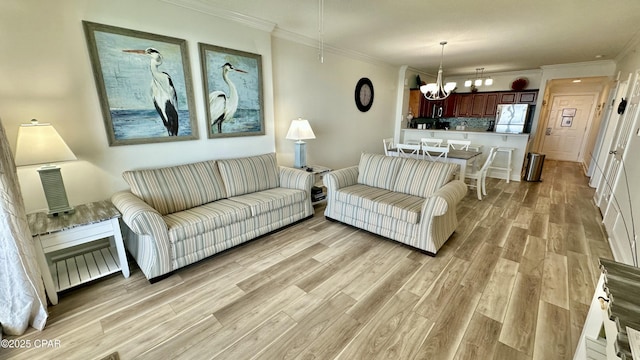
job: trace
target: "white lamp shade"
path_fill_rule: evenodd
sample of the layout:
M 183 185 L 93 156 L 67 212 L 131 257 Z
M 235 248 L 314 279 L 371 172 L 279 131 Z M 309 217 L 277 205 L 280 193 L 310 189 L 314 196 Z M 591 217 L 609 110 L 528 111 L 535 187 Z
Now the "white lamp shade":
M 298 118 L 298 119 L 292 121 L 290 126 L 286 135 L 286 139 L 295 140 L 316 139 L 315 135 L 307 119 Z
M 491 78 L 487 78 L 485 81 L 485 85 L 487 86 L 491 86 L 493 83 L 493 79 Z
M 449 92 L 456 88 L 456 82 L 447 82 L 444 87 L 445 91 Z
M 22 124 L 18 131 L 15 160 L 17 166 L 21 166 L 39 164 L 47 164 L 64 161 L 77 160 L 76 157 L 52 125 L 48 124 L 40 124 L 36 121 L 29 124 Z
M 474 83 L 475 86 L 478 87 L 482 85 L 482 79 L 476 79 Z
M 464 84 L 465 87 L 471 87 L 471 86 L 473 82 L 472 80 L 466 80 Z

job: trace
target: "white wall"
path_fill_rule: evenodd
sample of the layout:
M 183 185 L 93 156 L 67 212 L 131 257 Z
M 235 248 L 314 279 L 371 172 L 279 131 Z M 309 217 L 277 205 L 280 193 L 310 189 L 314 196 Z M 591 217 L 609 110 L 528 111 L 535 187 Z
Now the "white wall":
M 319 62 L 317 48 L 274 37 L 273 42 L 273 54 L 274 92 L 276 100 L 275 114 L 276 122 L 276 146 L 279 163 L 283 165 L 293 165 L 294 141 L 284 139 L 291 120 L 300 117 L 308 119 L 317 139 L 307 140 L 307 163 L 321 165 L 336 169 L 357 164 L 361 152 L 370 152 L 383 153 L 382 138 L 393 136 L 393 121 L 396 102 L 398 71 L 395 67 L 371 63 L 342 56 L 325 51 L 323 64 Z M 355 85 L 361 77 L 367 77 L 372 81 L 374 88 L 374 100 L 371 109 L 364 113 L 358 110 L 354 101 Z
M 71 205 L 109 198 L 114 192 L 128 187 L 121 177 L 123 170 L 165 166 L 209 159 L 236 157 L 278 151 L 281 165 L 293 164 L 293 142 L 283 139 L 291 119 L 303 116 L 311 120 L 317 139 L 308 141 L 309 161 L 336 168 L 356 163 L 361 151 L 382 151 L 378 140 L 393 133 L 391 119 L 395 114 L 396 69 L 328 53 L 323 64 L 318 64 L 315 49 L 280 39 L 274 39 L 273 51 L 271 29 L 255 28 L 201 12 L 187 9 L 156 0 L 60 0 L 52 1 L 30 0 L 3 0 L 0 4 L 0 43 L 4 45 L 0 55 L 0 116 L 14 151 L 18 126 L 33 118 L 52 123 L 80 160 L 60 164 Z M 187 40 L 191 68 L 199 136 L 199 140 L 109 147 L 106 135 L 82 25 L 82 20 L 175 37 Z M 208 140 L 197 42 L 262 54 L 264 107 L 266 135 Z M 27 210 L 31 212 L 47 208 L 35 165 L 17 169 Z M 376 88 L 373 108 L 368 113 L 360 113 L 354 105 L 354 87 L 359 77 L 369 77 Z

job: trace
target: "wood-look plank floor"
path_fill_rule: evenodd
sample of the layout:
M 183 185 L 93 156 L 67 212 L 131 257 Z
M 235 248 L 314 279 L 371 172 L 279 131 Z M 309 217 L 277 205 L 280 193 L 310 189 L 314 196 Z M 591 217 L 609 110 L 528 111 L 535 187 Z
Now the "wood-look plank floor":
M 489 196 L 480 202 L 471 190 L 458 208 L 460 226 L 436 257 L 430 257 L 382 237 L 323 219 L 323 207 L 317 207 L 313 218 L 178 271 L 158 283 L 149 284 L 133 261 L 130 279 L 117 274 L 62 294 L 58 305 L 49 307 L 50 317 L 44 331 L 29 330 L 20 340 L 59 340 L 58 348 L 0 349 L 0 359 L 99 359 L 117 350 L 121 359 L 529 359 L 572 359 L 599 272 L 598 257 L 612 258 L 598 211 L 591 201 L 593 191 L 576 163 L 546 161 L 541 183 L 511 182 L 489 178 Z

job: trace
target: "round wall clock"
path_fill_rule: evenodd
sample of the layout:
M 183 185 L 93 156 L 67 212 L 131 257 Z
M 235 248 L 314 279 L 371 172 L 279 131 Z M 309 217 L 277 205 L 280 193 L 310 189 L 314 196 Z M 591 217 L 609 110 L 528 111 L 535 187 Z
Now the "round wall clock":
M 358 109 L 362 112 L 368 111 L 371 107 L 373 102 L 374 96 L 374 90 L 373 85 L 370 79 L 366 78 L 361 78 L 356 85 L 355 90 L 355 102 Z

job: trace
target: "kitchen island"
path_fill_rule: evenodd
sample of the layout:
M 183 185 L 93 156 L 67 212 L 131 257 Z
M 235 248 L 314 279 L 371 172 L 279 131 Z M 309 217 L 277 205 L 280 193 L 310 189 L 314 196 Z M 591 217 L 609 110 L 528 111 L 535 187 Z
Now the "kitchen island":
M 447 140 L 470 140 L 473 145 L 482 145 L 481 151 L 486 154 L 492 146 L 513 148 L 510 181 L 521 181 L 521 171 L 524 164 L 529 138 L 529 134 L 507 134 L 483 131 L 465 130 L 466 131 L 454 130 L 420 129 L 401 129 L 400 143 L 419 142 L 421 138 L 435 138 Z M 507 167 L 507 153 L 503 152 L 499 152 L 494 161 L 493 167 Z M 506 171 L 495 169 L 490 169 L 487 176 L 495 178 L 506 179 Z

